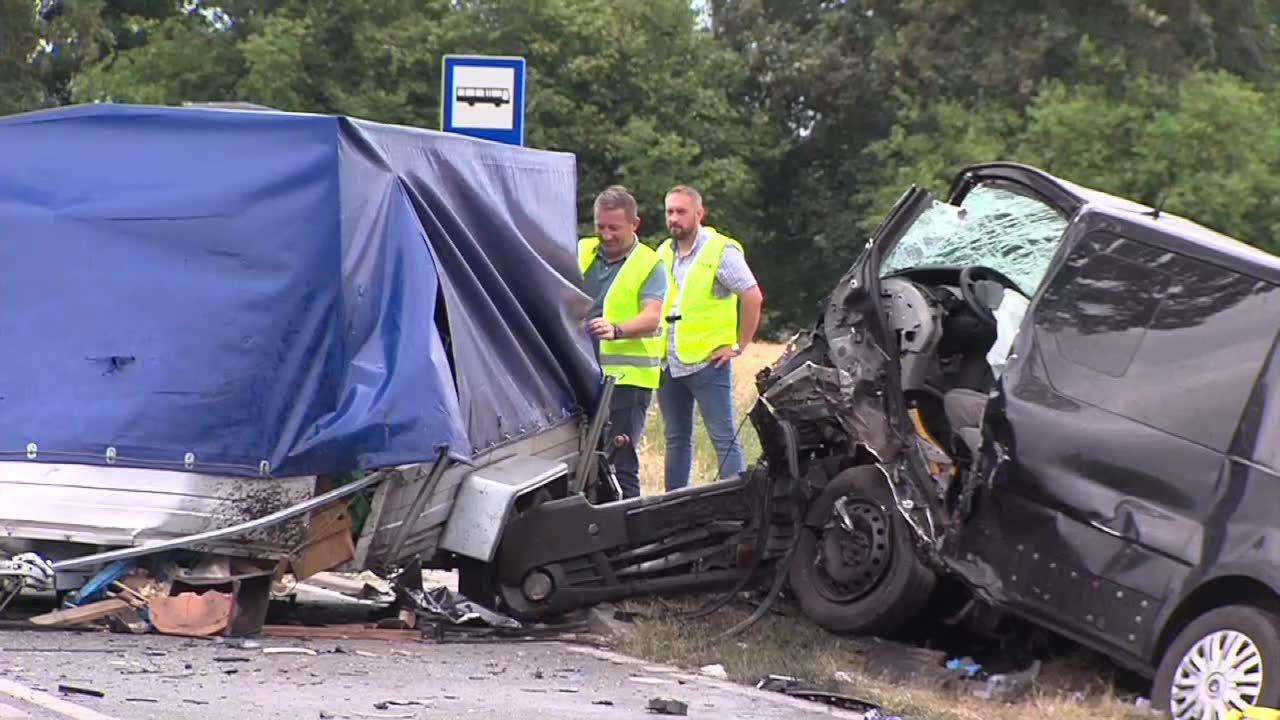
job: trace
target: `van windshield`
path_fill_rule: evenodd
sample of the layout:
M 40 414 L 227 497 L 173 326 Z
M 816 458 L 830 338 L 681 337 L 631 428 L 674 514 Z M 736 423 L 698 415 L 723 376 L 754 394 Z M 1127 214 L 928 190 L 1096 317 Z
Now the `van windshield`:
M 1028 297 L 1036 292 L 1068 224 L 1068 219 L 1059 211 L 1042 201 L 1000 186 L 980 185 L 967 194 L 959 207 L 935 200 L 916 220 L 899 241 L 880 269 L 886 275 L 917 267 L 978 265 L 994 269 L 1011 278 Z

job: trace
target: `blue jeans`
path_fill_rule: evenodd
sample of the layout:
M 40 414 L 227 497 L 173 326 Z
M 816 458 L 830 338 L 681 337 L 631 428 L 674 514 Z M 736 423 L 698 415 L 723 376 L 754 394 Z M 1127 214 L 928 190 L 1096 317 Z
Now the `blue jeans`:
M 615 448 L 612 457 L 615 473 L 623 493 L 623 500 L 640 496 L 639 463 L 637 452 L 638 445 L 642 438 L 648 409 L 652 391 L 638 387 L 617 385 L 614 389 L 610 410 L 610 445 L 613 437 L 626 434 L 630 440 L 627 444 Z
M 695 402 L 699 409 L 709 436 L 717 452 L 717 466 L 719 479 L 735 477 L 745 470 L 743 452 L 735 434 L 731 374 L 731 362 L 717 368 L 712 364 L 690 375 L 677 378 L 672 376 L 667 368 L 663 370 L 658 393 L 659 404 L 664 424 L 666 446 L 665 469 L 665 487 L 668 492 L 688 485 L 693 461 L 693 413 Z

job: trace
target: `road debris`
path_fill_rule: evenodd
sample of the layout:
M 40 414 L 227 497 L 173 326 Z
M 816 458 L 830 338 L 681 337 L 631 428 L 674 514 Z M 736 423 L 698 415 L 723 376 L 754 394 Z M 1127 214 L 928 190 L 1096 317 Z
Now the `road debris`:
M 304 585 L 340 593 L 348 597 L 385 603 L 393 602 L 395 598 L 391 583 L 368 570 L 358 574 L 323 572 L 305 578 Z
M 1042 663 L 1038 660 L 1034 660 L 1029 668 L 1018 672 L 995 674 L 988 677 L 986 683 L 972 692 L 975 696 L 985 700 L 1008 703 L 1016 703 L 1029 693 L 1039 675 Z
M 963 672 L 966 677 L 975 677 L 984 667 L 969 657 L 962 658 L 954 658 L 947 661 L 946 667 L 950 670 Z
M 422 706 L 426 704 L 418 701 L 400 701 L 390 700 L 376 703 L 372 706 L 376 709 L 384 710 L 395 707 Z
M 795 698 L 804 699 L 847 710 L 864 714 L 867 718 L 878 718 L 888 720 L 890 716 L 884 716 L 880 707 L 874 703 L 844 694 L 825 691 L 816 686 L 794 677 L 778 675 L 770 675 L 758 681 L 756 688 L 781 693 Z
M 147 634 L 152 628 L 151 624 L 142 617 L 136 607 L 129 607 L 107 616 L 108 625 L 113 632 L 135 634 Z
M 319 655 L 316 651 L 310 648 L 288 647 L 267 647 L 262 650 L 263 654 L 267 655 L 288 654 L 292 654 L 312 656 Z
M 518 629 L 522 627 L 518 621 L 506 616 L 487 609 L 468 600 L 463 596 L 444 587 L 439 587 L 426 590 L 405 588 L 397 583 L 396 588 L 397 596 L 401 601 L 415 608 L 417 612 L 416 617 L 424 623 L 438 624 L 442 622 L 455 626 L 472 625 L 481 625 L 495 628 Z
M 194 592 L 183 592 L 176 595 L 153 598 L 150 607 L 150 620 L 157 631 L 164 634 L 201 637 L 221 634 L 229 628 L 232 618 L 233 594 L 214 590 L 208 590 L 202 593 Z
M 124 600 L 116 598 L 110 598 L 77 607 L 57 610 L 31 618 L 30 622 L 36 625 L 52 627 L 72 627 L 89 624 L 106 618 L 115 613 L 131 609 L 130 604 Z
M 629 680 L 640 684 L 659 685 L 672 684 L 671 680 L 660 678 L 653 678 L 645 676 L 633 676 L 629 676 Z
M 105 696 L 104 692 L 92 688 L 66 684 L 58 684 L 58 692 L 65 694 L 73 694 L 101 698 Z
M 700 672 L 707 676 L 723 680 L 728 680 L 728 674 L 722 664 L 713 664 L 700 667 Z
M 26 648 L 20 647 L 2 647 L 0 651 L 6 654 L 13 653 L 73 653 L 92 654 L 96 653 L 119 654 L 122 650 L 110 648 L 75 648 L 53 647 Z
M 242 649 L 247 650 L 260 649 L 263 645 L 259 642 L 246 639 L 228 639 L 221 637 L 216 637 L 214 641 L 229 649 Z
M 650 699 L 647 706 L 648 711 L 655 714 L 679 716 L 687 716 L 688 706 L 686 703 L 672 699 L 659 697 Z
M 343 624 L 339 625 L 311 626 L 271 625 L 264 626 L 261 634 L 266 637 L 316 639 L 357 640 L 361 639 L 376 640 L 417 641 L 421 640 L 421 632 L 414 630 L 383 629 L 364 625 Z

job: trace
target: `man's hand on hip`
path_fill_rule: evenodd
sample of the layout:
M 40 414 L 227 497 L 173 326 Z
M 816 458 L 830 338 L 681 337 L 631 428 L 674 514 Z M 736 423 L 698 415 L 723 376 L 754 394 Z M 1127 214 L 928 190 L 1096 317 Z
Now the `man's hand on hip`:
M 722 367 L 740 354 L 740 351 L 735 351 L 732 346 L 721 346 L 711 353 L 710 359 L 717 368 Z

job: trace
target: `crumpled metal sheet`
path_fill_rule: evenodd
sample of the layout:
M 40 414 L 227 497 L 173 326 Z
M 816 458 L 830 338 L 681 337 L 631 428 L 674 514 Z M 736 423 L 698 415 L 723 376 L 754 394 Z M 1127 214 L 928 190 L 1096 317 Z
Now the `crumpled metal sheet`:
M 396 585 L 395 589 L 397 596 L 403 604 L 407 599 L 423 619 L 430 621 L 444 621 L 455 626 L 476 625 L 510 629 L 518 629 L 522 627 L 519 622 L 505 615 L 489 610 L 442 586 L 427 590 Z
M 778 675 L 769 675 L 758 682 L 756 688 L 781 693 L 789 696 L 821 703 L 834 707 L 863 714 L 866 720 L 902 720 L 897 716 L 884 715 L 880 707 L 873 703 L 844 694 L 821 690 L 812 686 L 797 678 Z

